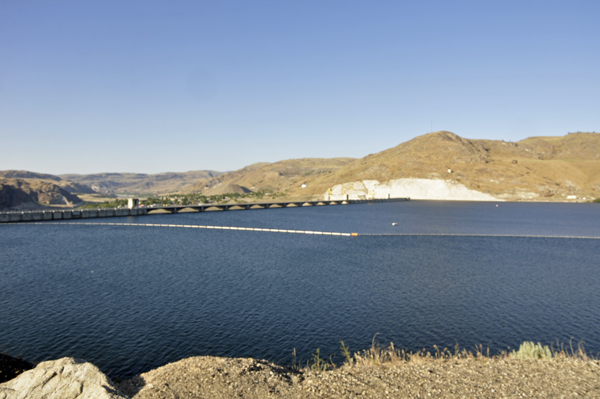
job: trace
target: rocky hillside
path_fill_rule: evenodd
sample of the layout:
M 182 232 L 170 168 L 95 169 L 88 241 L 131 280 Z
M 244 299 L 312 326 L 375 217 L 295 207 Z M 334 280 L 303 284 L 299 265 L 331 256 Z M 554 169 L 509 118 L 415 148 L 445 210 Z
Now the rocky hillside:
M 199 181 L 213 178 L 221 174 L 221 172 L 211 171 L 188 171 L 190 172 L 173 173 L 147 174 L 125 173 L 104 173 L 83 175 L 73 174 L 59 175 L 61 179 L 91 187 L 96 192 L 108 194 L 152 194 L 171 193 L 185 190 L 187 186 Z
M 462 138 L 450 132 L 436 132 L 419 137 L 388 150 L 365 157 L 339 170 L 327 180 L 312 182 L 322 193 L 325 186 L 340 182 L 375 180 L 382 182 L 404 178 L 439 179 L 464 186 L 468 189 L 509 200 L 530 199 L 544 199 L 561 200 L 573 195 L 579 198 L 600 196 L 600 133 L 576 133 L 561 137 L 533 137 L 515 143 L 492 140 L 471 140 Z
M 92 194 L 96 192 L 90 187 L 83 184 L 75 183 L 71 181 L 61 179 L 61 177 L 54 175 L 18 170 L 6 170 L 4 171 L 0 171 L 0 178 L 11 179 L 19 179 L 31 182 L 45 182 L 55 184 L 72 194 Z
M 41 180 L 14 179 L 0 178 L 0 210 L 15 209 L 32 209 L 37 208 L 41 205 L 57 205 L 61 204 L 70 205 L 81 202 L 79 198 L 75 195 L 70 193 L 56 184 Z
M 223 182 L 244 186 L 252 189 L 267 188 L 286 192 L 291 196 L 323 196 L 331 187 L 341 193 L 345 191 L 366 196 L 371 192 L 385 193 L 397 189 L 404 189 L 408 197 L 416 188 L 426 199 L 429 191 L 429 198 L 444 199 L 444 195 L 460 192 L 465 199 L 546 200 L 557 201 L 600 197 L 600 133 L 575 133 L 559 137 L 533 137 L 517 142 L 464 139 L 451 132 L 442 131 L 421 136 L 390 149 L 355 160 L 350 159 L 318 160 L 323 164 L 330 160 L 332 166 L 312 172 L 307 164 L 311 160 L 295 160 L 253 165 L 238 171 L 221 175 L 216 179 L 203 180 L 187 188 L 201 191 Z M 432 196 L 437 189 L 438 196 Z

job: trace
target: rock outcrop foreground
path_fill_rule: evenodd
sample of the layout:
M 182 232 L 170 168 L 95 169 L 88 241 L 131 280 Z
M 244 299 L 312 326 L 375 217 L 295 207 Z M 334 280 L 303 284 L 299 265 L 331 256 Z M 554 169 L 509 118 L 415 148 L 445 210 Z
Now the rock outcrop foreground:
M 0 399 L 124 399 L 128 399 L 119 390 L 113 382 L 94 365 L 83 360 L 65 357 L 61 359 L 39 363 L 36 367 L 21 374 L 17 377 L 0 385 Z

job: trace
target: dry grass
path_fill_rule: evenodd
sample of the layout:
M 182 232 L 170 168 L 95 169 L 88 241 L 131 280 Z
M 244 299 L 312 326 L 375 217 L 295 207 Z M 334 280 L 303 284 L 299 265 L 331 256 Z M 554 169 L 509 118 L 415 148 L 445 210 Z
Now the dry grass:
M 368 349 L 355 353 L 349 363 L 351 365 L 355 364 L 360 366 L 369 364 L 378 365 L 389 363 L 419 361 L 437 359 L 445 359 L 449 360 L 458 359 L 488 357 L 486 358 L 496 357 L 489 354 L 489 347 L 485 352 L 482 346 L 477 347 L 471 351 L 464 348 L 460 348 L 458 344 L 451 350 L 447 348 L 440 349 L 435 344 L 433 353 L 424 349 L 414 352 L 396 348 L 393 343 L 384 347 L 377 344 L 374 344 Z M 505 353 L 496 356 L 501 357 L 506 357 Z
M 586 353 L 584 346 L 581 342 L 575 347 L 571 341 L 568 345 L 557 343 L 556 345 L 544 346 L 526 341 L 521 344 L 519 350 L 510 352 L 506 351 L 492 355 L 489 348 L 485 348 L 480 345 L 471 350 L 460 348 L 457 343 L 452 349 L 446 348 L 442 349 L 435 345 L 433 352 L 425 349 L 415 352 L 397 348 L 394 346 L 393 342 L 386 346 L 381 346 L 375 340 L 377 333 L 373 338 L 371 348 L 352 353 L 342 340 L 340 350 L 344 358 L 343 364 L 336 364 L 330 359 L 326 366 L 323 359 L 313 354 L 313 361 L 307 363 L 306 369 L 317 370 L 333 369 L 344 366 L 361 366 L 392 364 L 400 362 L 416 362 L 438 360 L 479 359 L 536 359 L 569 358 L 584 360 L 597 360 Z

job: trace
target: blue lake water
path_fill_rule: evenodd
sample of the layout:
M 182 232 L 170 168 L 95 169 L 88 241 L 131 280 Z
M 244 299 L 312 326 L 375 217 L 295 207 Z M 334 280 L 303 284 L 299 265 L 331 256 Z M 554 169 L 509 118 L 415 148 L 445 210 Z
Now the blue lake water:
M 289 365 L 294 347 L 300 359 L 309 359 L 316 348 L 340 361 L 339 342 L 342 338 L 354 351 L 369 347 L 376 332 L 378 342 L 412 350 L 459 345 L 468 349 L 480 344 L 494 352 L 514 348 L 526 339 L 546 344 L 584 341 L 588 353 L 599 354 L 600 344 L 600 239 L 583 239 L 476 236 L 451 236 L 457 234 L 575 236 L 600 237 L 600 205 L 592 204 L 474 203 L 457 202 L 414 201 L 404 202 L 245 211 L 193 213 L 93 220 L 99 223 L 114 222 L 213 225 L 376 234 L 441 234 L 346 237 L 182 228 L 60 224 L 44 225 L 0 225 L 0 349 L 36 361 L 72 356 L 91 361 L 111 376 L 124 378 L 188 356 L 205 355 L 263 358 Z

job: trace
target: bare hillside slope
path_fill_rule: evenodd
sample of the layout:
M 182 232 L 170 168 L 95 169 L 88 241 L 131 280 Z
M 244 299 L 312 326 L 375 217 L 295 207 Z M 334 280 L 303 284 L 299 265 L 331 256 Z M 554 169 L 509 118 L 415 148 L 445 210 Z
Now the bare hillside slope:
M 261 190 L 271 190 L 280 192 L 293 191 L 307 179 L 311 177 L 331 174 L 354 160 L 353 158 L 332 158 L 328 159 L 318 158 L 304 158 L 281 161 L 273 163 L 261 163 L 253 164 L 239 170 L 222 174 L 213 178 L 201 180 L 185 188 L 184 193 L 199 192 L 205 192 L 221 184 L 237 185 L 254 191 Z
M 515 143 L 493 140 L 476 140 L 464 139 L 451 132 L 442 131 L 421 136 L 392 148 L 351 162 L 330 173 L 306 177 L 297 181 L 307 187 L 297 184 L 289 189 L 291 194 L 323 195 L 329 188 L 343 183 L 375 180 L 379 182 L 385 182 L 401 179 L 420 179 L 441 180 L 501 199 L 514 200 L 564 200 L 568 197 L 587 198 L 600 196 L 600 133 L 575 133 L 560 137 L 533 137 Z

